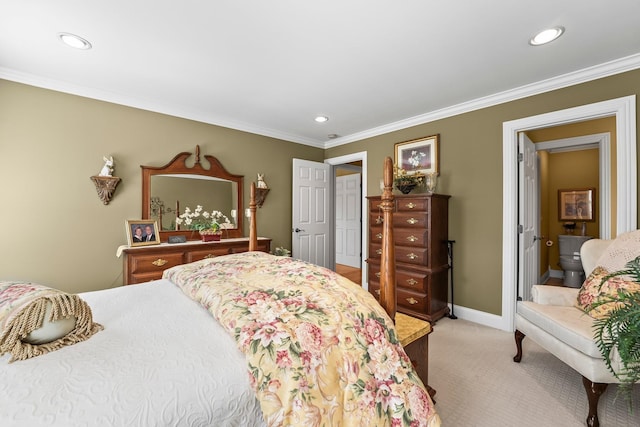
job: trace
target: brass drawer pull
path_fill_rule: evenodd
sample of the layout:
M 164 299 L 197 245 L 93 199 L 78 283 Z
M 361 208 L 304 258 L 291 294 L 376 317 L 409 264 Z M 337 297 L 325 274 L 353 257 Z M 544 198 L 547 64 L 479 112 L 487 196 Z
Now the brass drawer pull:
M 376 252 L 379 256 L 380 255 L 382 254 L 382 249 L 377 249 Z
M 407 284 L 410 284 L 408 285 L 413 286 L 417 284 L 418 283 L 415 279 L 411 278 L 406 280 Z
M 159 267 L 163 266 L 168 263 L 168 261 L 160 258 L 152 262 L 153 265 Z
M 204 258 L 205 259 L 209 259 L 214 258 L 217 256 L 213 254 L 207 254 Z
M 411 259 L 412 260 L 416 260 L 414 259 L 418 258 L 418 255 L 417 255 L 413 253 L 409 253 L 408 255 L 407 253 L 407 257 Z
M 376 272 L 375 275 L 378 279 L 379 278 L 381 277 L 381 273 L 380 272 Z
M 382 224 L 384 221 L 383 217 L 379 216 L 376 219 L 376 224 Z
M 380 290 L 378 289 L 374 291 L 376 292 L 375 293 L 379 296 L 380 296 Z
M 417 206 L 417 205 L 411 202 L 410 202 L 405 205 L 407 208 L 412 209 Z
M 418 239 L 418 237 L 412 235 L 410 236 L 409 236 L 405 239 L 411 242 L 416 242 Z
M 412 218 L 407 219 L 406 222 L 412 225 L 413 225 L 419 222 L 419 220 L 412 217 Z
M 381 239 L 382 239 L 382 233 L 377 233 L 376 236 L 376 238 Z
M 414 305 L 418 303 L 418 301 L 412 297 L 408 298 L 406 300 L 409 304 Z

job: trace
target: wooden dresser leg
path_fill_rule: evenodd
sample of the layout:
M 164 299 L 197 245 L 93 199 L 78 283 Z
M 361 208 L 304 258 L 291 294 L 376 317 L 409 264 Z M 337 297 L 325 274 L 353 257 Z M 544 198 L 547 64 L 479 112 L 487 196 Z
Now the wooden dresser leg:
M 520 331 L 516 329 L 514 335 L 515 340 L 517 349 L 517 353 L 513 358 L 514 362 L 518 363 L 521 361 L 522 355 L 522 342 L 526 335 L 524 334 Z
M 586 423 L 588 427 L 599 427 L 599 421 L 597 413 L 599 399 L 606 389 L 609 384 L 603 383 L 595 383 L 583 376 L 582 378 L 584 387 L 587 395 L 589 406 L 589 411 Z

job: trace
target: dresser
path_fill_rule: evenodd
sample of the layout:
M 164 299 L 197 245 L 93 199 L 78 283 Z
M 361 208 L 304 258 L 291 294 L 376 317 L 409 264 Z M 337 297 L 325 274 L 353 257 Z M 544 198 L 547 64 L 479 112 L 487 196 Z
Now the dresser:
M 175 266 L 218 256 L 248 251 L 249 238 L 232 238 L 212 242 L 190 241 L 185 243 L 171 244 L 166 243 L 152 246 L 128 247 L 123 249 L 124 259 L 123 285 L 130 285 L 145 282 L 162 278 L 163 271 Z M 258 237 L 258 251 L 270 252 L 271 239 Z
M 396 265 L 396 286 L 397 310 L 402 313 L 429 321 L 433 323 L 449 313 L 448 303 L 448 201 L 451 196 L 436 194 L 408 195 L 394 195 L 393 221 Z M 368 267 L 368 286 L 371 293 L 378 299 L 380 290 L 380 261 L 382 245 L 382 212 L 379 207 L 381 200 L 380 196 L 369 197 L 369 243 L 367 263 Z

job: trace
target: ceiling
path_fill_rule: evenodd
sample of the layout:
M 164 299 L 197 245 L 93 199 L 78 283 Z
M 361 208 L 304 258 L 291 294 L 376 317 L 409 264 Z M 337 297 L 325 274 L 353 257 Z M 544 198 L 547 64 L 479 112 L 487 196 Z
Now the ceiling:
M 400 0 L 326 0 L 313 2 L 298 0 L 92 0 L 0 0 L 0 78 L 320 147 L 330 147 L 450 115 L 640 67 L 640 0 L 540 0 L 533 2 L 506 0 Z M 532 47 L 527 42 L 538 30 L 557 25 L 566 27 L 565 35 L 546 46 Z M 58 32 L 74 33 L 92 42 L 91 50 L 77 50 L 64 45 L 57 37 Z M 316 115 L 326 115 L 330 121 L 320 124 L 313 120 Z

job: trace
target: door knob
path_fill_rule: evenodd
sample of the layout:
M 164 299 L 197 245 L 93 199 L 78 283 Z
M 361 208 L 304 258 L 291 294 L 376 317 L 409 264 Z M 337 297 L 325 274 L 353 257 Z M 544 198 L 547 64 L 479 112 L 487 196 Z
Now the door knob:
M 303 229 L 295 228 L 293 231 L 297 233 L 300 232 L 304 232 L 305 230 Z

